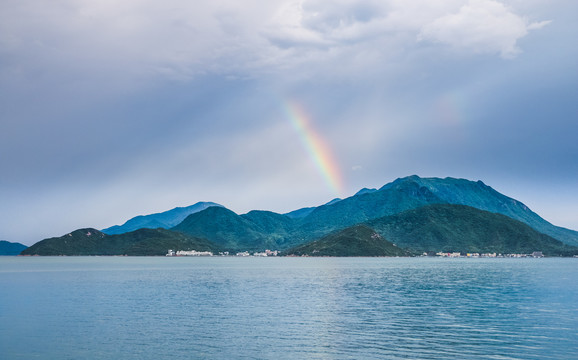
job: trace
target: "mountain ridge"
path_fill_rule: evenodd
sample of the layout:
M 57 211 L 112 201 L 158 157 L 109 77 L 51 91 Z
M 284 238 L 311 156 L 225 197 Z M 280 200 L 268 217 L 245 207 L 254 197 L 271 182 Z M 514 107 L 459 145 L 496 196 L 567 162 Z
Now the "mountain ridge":
M 115 225 L 105 229 L 101 230 L 104 233 L 110 235 L 126 233 L 143 228 L 152 228 L 150 229 L 163 228 L 167 229 L 177 225 L 185 219 L 190 214 L 201 211 L 213 206 L 223 207 L 222 205 L 211 202 L 198 202 L 194 204 L 186 207 L 176 207 L 170 210 L 162 212 L 146 215 L 139 215 L 128 220 L 122 225 Z

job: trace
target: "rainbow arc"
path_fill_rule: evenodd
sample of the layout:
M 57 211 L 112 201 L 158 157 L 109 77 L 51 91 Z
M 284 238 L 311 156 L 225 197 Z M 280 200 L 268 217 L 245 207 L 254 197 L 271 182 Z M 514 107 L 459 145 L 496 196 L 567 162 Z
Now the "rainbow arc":
M 287 117 L 298 134 L 301 139 L 304 146 L 312 160 L 330 188 L 338 196 L 342 194 L 343 190 L 343 182 L 338 164 L 333 156 L 330 148 L 319 134 L 314 129 L 309 118 L 303 109 L 299 105 L 294 102 L 288 101 L 284 101 L 284 110 Z

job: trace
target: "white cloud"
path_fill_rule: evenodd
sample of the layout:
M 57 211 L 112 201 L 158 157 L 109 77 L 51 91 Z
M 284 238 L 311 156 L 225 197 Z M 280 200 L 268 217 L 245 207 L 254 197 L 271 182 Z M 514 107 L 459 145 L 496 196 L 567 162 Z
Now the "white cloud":
M 542 28 L 547 25 L 551 23 L 551 20 L 546 20 L 548 21 L 543 21 L 535 23 L 532 23 L 528 24 L 527 29 L 528 30 L 537 30 Z
M 528 23 L 526 19 L 516 14 L 503 4 L 492 0 L 469 0 L 467 4 L 463 5 L 458 11 L 438 18 L 423 26 L 418 38 L 422 40 L 428 40 L 447 44 L 456 48 L 470 50 L 476 53 L 498 53 L 504 58 L 513 58 L 521 51 L 517 45 L 517 41 L 528 34 L 529 30 L 539 29 L 548 24 L 548 20 L 537 23 Z

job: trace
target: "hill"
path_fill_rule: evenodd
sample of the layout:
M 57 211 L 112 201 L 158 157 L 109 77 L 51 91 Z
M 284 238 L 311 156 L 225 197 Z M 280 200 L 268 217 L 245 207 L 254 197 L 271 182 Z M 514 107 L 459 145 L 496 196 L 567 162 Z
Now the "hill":
M 147 215 L 143 215 L 132 218 L 124 223 L 123 225 L 116 225 L 102 230 L 102 232 L 109 235 L 125 233 L 144 228 L 156 229 L 157 228 L 163 228 L 168 229 L 175 226 L 184 220 L 189 215 L 206 209 L 213 206 L 222 206 L 218 204 L 210 202 L 199 202 L 195 204 L 187 207 L 178 207 L 168 211 Z
M 350 256 L 408 256 L 409 252 L 401 249 L 385 239 L 374 230 L 366 225 L 358 225 L 327 235 L 318 240 L 287 250 L 283 255 L 291 255 L 300 256 L 304 255 L 311 256 L 339 256 L 343 257 Z
M 208 251 L 217 252 L 220 248 L 206 240 L 189 236 L 184 234 L 164 229 L 141 229 L 128 233 L 112 235 L 108 235 L 91 228 L 77 230 L 63 236 L 46 239 L 35 244 L 23 251 L 21 255 L 32 255 L 55 256 L 63 255 L 72 256 L 105 255 L 157 256 L 166 254 L 168 249 Z
M 370 221 L 366 224 L 401 248 L 406 248 L 415 253 L 420 253 L 430 251 L 484 253 L 519 253 L 526 254 L 541 250 L 545 255 L 554 256 L 562 255 L 567 256 L 578 254 L 578 248 L 569 246 L 545 234 L 540 233 L 521 221 L 515 220 L 503 215 L 477 209 L 469 206 L 448 204 L 435 204 Z
M 27 246 L 19 243 L 15 243 L 2 240 L 0 240 L 0 256 L 11 256 L 18 255 L 24 250 L 28 247 Z

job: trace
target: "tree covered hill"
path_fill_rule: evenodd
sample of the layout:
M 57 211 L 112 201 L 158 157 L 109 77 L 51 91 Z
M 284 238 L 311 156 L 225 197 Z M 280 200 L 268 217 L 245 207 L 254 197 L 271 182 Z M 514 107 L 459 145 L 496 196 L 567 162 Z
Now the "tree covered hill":
M 108 235 L 91 228 L 77 230 L 63 236 L 46 239 L 35 244 L 23 251 L 21 255 L 33 255 L 56 256 L 60 255 L 77 256 L 102 255 L 118 255 L 151 256 L 165 255 L 168 249 L 186 250 L 209 251 L 215 252 L 220 250 L 221 248 L 205 239 L 192 237 L 181 233 L 163 229 L 141 229 L 128 233 L 112 235 Z
M 172 229 L 192 236 L 206 238 L 224 248 L 232 250 L 259 250 L 283 248 L 285 243 L 292 238 L 295 229 L 293 220 L 284 215 L 263 211 L 253 211 L 244 215 L 239 215 L 230 210 L 220 207 L 212 207 L 203 211 L 190 215 L 181 223 Z
M 396 246 L 385 239 L 373 229 L 366 225 L 360 224 L 327 235 L 318 240 L 287 250 L 284 254 L 289 255 L 300 256 L 304 255 L 311 256 L 338 256 L 342 257 L 355 256 L 371 257 L 394 256 L 410 256 L 409 252 Z
M 372 220 L 366 223 L 379 233 L 400 247 L 408 249 L 415 253 L 431 251 L 483 253 L 519 253 L 526 254 L 541 250 L 545 255 L 557 256 L 562 255 L 568 256 L 578 254 L 578 248 L 567 245 L 545 234 L 540 233 L 521 221 L 515 220 L 503 215 L 481 210 L 464 205 L 442 204 L 436 204 L 410 210 L 397 214 Z

